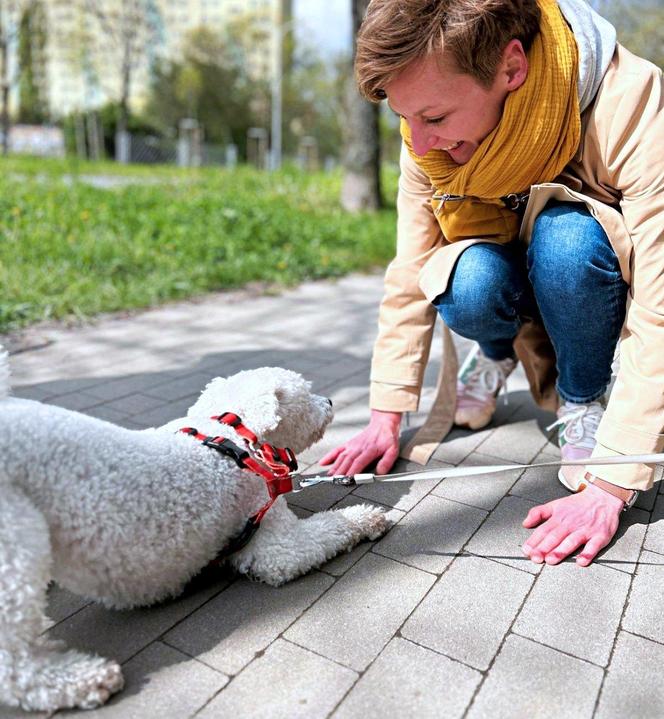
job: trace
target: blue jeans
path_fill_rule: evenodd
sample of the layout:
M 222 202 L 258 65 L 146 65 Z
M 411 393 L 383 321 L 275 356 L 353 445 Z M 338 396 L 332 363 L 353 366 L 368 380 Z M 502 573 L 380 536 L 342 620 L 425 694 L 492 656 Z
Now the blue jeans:
M 491 359 L 498 360 L 515 356 L 512 343 L 525 319 L 542 321 L 555 349 L 558 373 L 557 390 L 564 400 L 576 403 L 587 403 L 604 395 L 611 378 L 611 364 L 624 319 L 628 286 L 622 278 L 617 258 L 604 231 L 582 203 L 556 203 L 548 205 L 535 221 L 530 244 L 527 249 L 517 241 L 504 245 L 481 243 L 471 246 L 460 256 L 446 289 L 433 303 L 444 321 L 455 333 L 478 342 L 484 354 Z

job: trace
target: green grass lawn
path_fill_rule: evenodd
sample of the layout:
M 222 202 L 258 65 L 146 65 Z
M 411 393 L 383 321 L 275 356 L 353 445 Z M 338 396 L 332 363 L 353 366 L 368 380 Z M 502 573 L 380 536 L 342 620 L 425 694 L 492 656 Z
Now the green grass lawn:
M 102 312 L 146 307 L 215 290 L 239 287 L 255 280 L 287 286 L 307 279 L 339 276 L 349 272 L 384 266 L 394 253 L 395 213 L 393 206 L 377 214 L 350 215 L 342 211 L 338 202 L 342 174 L 306 174 L 288 168 L 276 173 L 259 172 L 250 168 L 184 170 L 172 167 L 123 167 L 110 163 L 77 163 L 17 158 L 0 159 L 0 333 L 42 320 L 90 316 Z M 136 179 L 136 184 L 114 189 L 98 189 L 78 180 L 78 175 L 119 174 Z M 386 175 L 386 196 L 393 199 L 396 189 L 396 176 Z

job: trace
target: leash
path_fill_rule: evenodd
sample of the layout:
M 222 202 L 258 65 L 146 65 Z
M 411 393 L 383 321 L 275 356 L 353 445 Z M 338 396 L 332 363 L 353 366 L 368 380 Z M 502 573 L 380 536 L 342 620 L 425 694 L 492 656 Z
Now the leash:
M 370 473 L 359 473 L 351 476 L 345 475 L 323 475 L 319 474 L 305 475 L 298 475 L 292 479 L 297 480 L 298 489 L 293 491 L 299 491 L 320 483 L 328 483 L 344 486 L 355 486 L 363 484 L 388 482 L 440 479 L 498 473 L 515 470 L 534 468 L 573 466 L 600 466 L 643 463 L 644 464 L 664 464 L 664 453 L 636 455 L 620 455 L 609 457 L 589 458 L 583 459 L 526 464 L 487 465 L 472 467 L 465 467 L 437 468 L 382 475 L 377 475 Z
M 279 448 L 267 443 L 259 443 L 256 435 L 246 427 L 238 415 L 228 412 L 210 418 L 219 423 L 233 428 L 243 440 L 244 447 L 240 447 L 230 439 L 222 436 L 208 436 L 191 427 L 181 428 L 179 432 L 191 436 L 206 446 L 233 460 L 240 468 L 260 476 L 265 480 L 270 499 L 253 515 L 249 518 L 240 533 L 231 539 L 229 543 L 212 562 L 217 563 L 244 547 L 257 531 L 264 516 L 280 495 L 300 491 L 322 483 L 351 487 L 372 483 L 384 483 L 464 477 L 535 468 L 574 466 L 601 466 L 642 463 L 647 464 L 664 464 L 664 453 L 628 455 L 526 464 L 485 465 L 472 467 L 435 468 L 382 475 L 370 473 L 359 473 L 352 475 L 299 474 L 297 461 L 293 452 L 288 448 Z

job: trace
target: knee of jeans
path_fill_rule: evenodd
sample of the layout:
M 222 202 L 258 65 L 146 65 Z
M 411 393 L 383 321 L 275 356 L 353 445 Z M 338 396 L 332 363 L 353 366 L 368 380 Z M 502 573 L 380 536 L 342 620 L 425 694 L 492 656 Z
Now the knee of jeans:
M 565 203 L 546 207 L 535 220 L 527 255 L 529 277 L 533 286 L 542 290 L 575 292 L 576 288 L 586 282 L 589 268 L 604 269 L 609 272 L 614 271 L 617 261 L 602 227 L 590 214 L 585 206 L 579 203 Z
M 450 278 L 446 291 L 433 301 L 444 322 L 453 330 L 467 330 L 482 326 L 494 318 L 498 307 L 504 302 L 505 287 L 509 285 L 509 269 L 499 256 L 481 250 L 479 245 L 469 248 L 461 255 Z

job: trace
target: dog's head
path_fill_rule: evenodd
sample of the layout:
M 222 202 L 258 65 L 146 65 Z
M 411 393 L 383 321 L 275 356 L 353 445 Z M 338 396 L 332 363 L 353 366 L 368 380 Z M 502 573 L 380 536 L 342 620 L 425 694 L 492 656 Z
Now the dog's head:
M 324 397 L 312 393 L 310 383 L 297 373 L 283 368 L 266 367 L 258 369 L 243 371 L 228 378 L 216 378 L 208 384 L 198 400 L 188 411 L 187 419 L 201 430 L 204 426 L 214 432 L 208 421 L 209 417 L 226 412 L 236 413 L 246 426 L 257 435 L 259 439 L 281 447 L 289 447 L 296 453 L 303 451 L 320 438 L 333 416 L 331 401 Z

